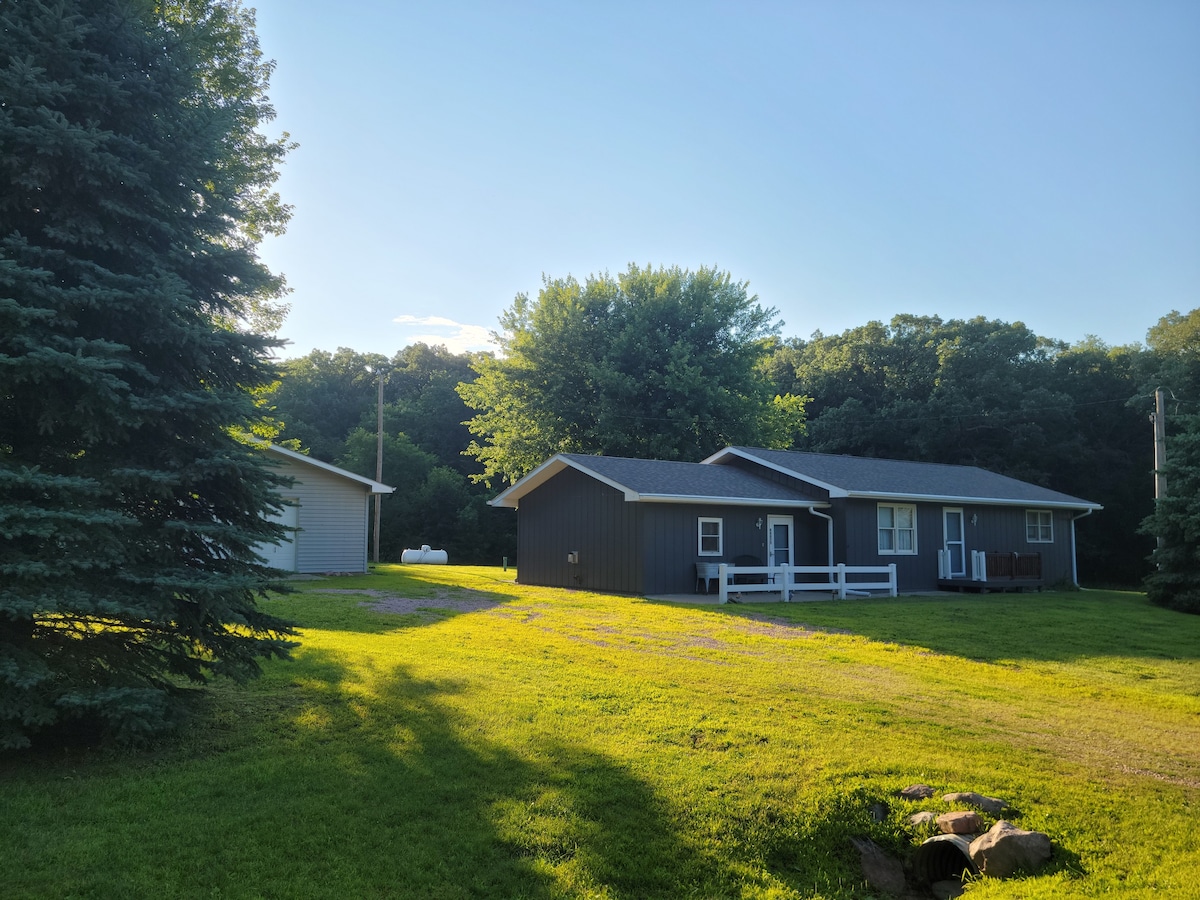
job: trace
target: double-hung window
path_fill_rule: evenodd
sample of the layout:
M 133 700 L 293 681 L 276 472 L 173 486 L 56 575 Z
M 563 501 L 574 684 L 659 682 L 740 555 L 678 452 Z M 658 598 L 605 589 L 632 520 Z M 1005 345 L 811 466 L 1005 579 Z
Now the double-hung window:
M 917 554 L 916 516 L 916 506 L 903 504 L 886 504 L 880 503 L 877 508 L 878 536 L 878 553 L 886 555 L 908 554 Z
M 713 518 L 699 517 L 698 522 L 698 555 L 703 556 L 721 556 L 723 551 L 723 520 L 719 518 Z
M 1053 513 L 1048 510 L 1026 510 L 1026 532 L 1027 542 L 1034 543 L 1053 543 Z

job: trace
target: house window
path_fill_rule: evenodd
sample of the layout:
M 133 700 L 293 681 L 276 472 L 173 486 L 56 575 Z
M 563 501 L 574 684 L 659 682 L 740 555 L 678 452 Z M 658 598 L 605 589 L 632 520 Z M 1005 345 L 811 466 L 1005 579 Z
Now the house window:
M 1053 516 L 1050 510 L 1026 510 L 1026 522 L 1027 542 L 1036 543 L 1053 543 Z
M 916 508 L 912 505 L 888 504 L 879 504 L 877 508 L 878 528 L 878 549 L 880 554 L 917 554 L 916 534 Z
M 723 520 L 719 518 L 708 518 L 700 517 L 698 521 L 698 552 L 700 556 L 720 556 L 723 551 Z

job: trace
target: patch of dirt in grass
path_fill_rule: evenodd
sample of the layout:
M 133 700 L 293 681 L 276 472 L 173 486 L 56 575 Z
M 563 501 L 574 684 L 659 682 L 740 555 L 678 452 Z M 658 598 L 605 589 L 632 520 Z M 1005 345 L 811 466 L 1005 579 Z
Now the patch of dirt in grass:
M 1118 764 L 1117 769 L 1127 774 L 1141 776 L 1188 788 L 1200 788 L 1200 780 L 1190 778 L 1173 776 L 1157 771 L 1132 767 Z
M 762 625 L 742 625 L 742 630 L 752 633 L 780 637 L 811 637 L 817 634 L 830 634 L 849 635 L 857 633 L 851 630 L 829 627 L 820 627 L 763 614 L 749 613 L 745 617 Z
M 381 612 L 407 614 L 426 609 L 446 609 L 458 612 L 472 612 L 485 610 L 497 606 L 499 602 L 482 592 L 465 589 L 439 590 L 432 597 L 416 598 L 398 596 L 385 590 L 371 589 L 338 589 L 325 591 L 322 593 L 352 595 L 365 595 L 373 598 L 361 604 Z

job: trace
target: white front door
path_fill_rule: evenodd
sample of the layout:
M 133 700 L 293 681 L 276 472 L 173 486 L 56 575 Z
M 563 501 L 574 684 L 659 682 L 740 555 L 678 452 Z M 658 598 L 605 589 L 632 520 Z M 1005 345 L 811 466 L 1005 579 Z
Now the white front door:
M 965 545 L 963 509 L 944 508 L 943 512 L 944 524 L 944 550 L 946 563 L 950 577 L 965 577 Z
M 767 518 L 768 535 L 767 546 L 767 566 L 794 565 L 793 516 L 778 516 L 772 515 Z

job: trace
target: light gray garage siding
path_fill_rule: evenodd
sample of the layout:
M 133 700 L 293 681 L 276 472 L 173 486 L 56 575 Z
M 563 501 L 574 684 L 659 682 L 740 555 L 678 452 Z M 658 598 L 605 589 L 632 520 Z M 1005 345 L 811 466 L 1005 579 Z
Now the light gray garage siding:
M 279 465 L 280 474 L 293 479 L 293 486 L 281 489 L 281 495 L 296 502 L 295 521 L 299 530 L 292 536 L 295 550 L 294 572 L 303 573 L 344 572 L 367 572 L 370 498 L 373 493 L 391 493 L 394 489 L 322 462 L 309 459 L 286 449 L 272 446 L 268 451 Z

